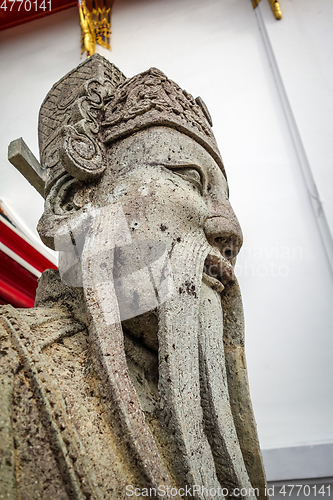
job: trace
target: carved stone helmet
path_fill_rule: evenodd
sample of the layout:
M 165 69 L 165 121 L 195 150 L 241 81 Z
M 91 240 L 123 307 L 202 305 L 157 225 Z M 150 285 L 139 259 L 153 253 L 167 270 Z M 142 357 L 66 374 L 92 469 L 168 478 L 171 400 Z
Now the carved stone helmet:
M 41 163 L 47 174 L 45 196 L 49 193 L 52 186 L 66 171 L 75 178 L 81 180 L 88 180 L 99 177 L 106 168 L 106 148 L 115 141 L 140 130 L 153 126 L 165 126 L 177 129 L 193 138 L 209 152 L 225 174 L 221 156 L 211 129 L 212 123 L 210 115 L 201 97 L 194 98 L 175 83 L 167 78 L 165 74 L 156 68 L 152 68 L 129 79 L 125 77 L 119 69 L 100 55 L 95 54 L 70 72 L 52 87 L 41 107 L 39 117 L 39 142 Z

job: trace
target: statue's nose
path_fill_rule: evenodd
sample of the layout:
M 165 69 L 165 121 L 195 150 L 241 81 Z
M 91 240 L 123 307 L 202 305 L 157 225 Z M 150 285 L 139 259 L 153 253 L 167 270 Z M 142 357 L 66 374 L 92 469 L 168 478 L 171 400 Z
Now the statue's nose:
M 241 229 L 238 221 L 229 202 L 219 207 L 218 212 L 208 217 L 204 225 L 204 229 L 208 242 L 214 247 L 218 248 L 222 255 L 229 260 L 237 256 L 243 242 L 243 238 Z

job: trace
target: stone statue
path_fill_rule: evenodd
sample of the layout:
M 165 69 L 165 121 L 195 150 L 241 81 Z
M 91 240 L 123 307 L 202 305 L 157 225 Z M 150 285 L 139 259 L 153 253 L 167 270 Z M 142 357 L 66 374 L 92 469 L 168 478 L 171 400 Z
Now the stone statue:
M 0 477 L 2 498 L 32 500 L 152 498 L 266 498 L 264 471 L 249 392 L 245 359 L 242 302 L 233 268 L 242 240 L 241 230 L 228 199 L 228 186 L 222 161 L 212 130 L 211 116 L 201 98 L 194 98 L 155 68 L 128 79 L 105 58 L 94 54 L 54 85 L 41 106 L 39 121 L 40 156 L 45 175 L 45 209 L 37 228 L 45 245 L 60 250 L 59 271 L 46 270 L 40 279 L 34 310 L 1 307 L 1 458 Z

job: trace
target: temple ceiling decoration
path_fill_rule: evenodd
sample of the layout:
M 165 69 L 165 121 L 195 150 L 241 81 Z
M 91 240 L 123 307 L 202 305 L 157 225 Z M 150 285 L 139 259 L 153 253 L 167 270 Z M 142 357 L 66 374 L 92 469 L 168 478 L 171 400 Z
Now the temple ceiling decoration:
M 26 0 L 0 0 L 0 30 L 4 30 L 31 21 L 47 16 L 78 5 L 80 18 L 81 30 L 81 48 L 82 54 L 85 50 L 88 56 L 95 52 L 96 43 L 106 48 L 110 49 L 111 10 L 114 0 Z M 280 20 L 282 16 L 278 0 L 268 0 L 275 18 Z M 255 8 L 261 0 L 252 0 L 253 7 Z
M 61 11 L 76 6 L 78 1 L 68 0 L 0 0 L 0 30 L 11 28 L 27 22 L 35 20 Z

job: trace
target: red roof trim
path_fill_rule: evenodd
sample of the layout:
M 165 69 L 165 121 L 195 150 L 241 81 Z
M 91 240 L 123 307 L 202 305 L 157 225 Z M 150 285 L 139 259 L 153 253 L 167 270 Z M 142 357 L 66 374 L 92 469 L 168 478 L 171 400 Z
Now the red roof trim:
M 12 5 L 12 0 L 6 0 L 8 6 L 6 11 L 0 9 L 0 31 L 14 27 L 58 12 L 77 6 L 77 1 L 69 0 L 51 0 L 51 4 L 49 4 L 49 0 L 45 0 L 45 5 L 47 6 L 51 5 L 51 10 L 39 11 L 33 10 L 37 5 L 37 9 L 41 5 L 43 0 L 25 0 L 21 3 L 22 0 L 16 0 L 14 4 Z M 32 7 L 30 11 L 26 11 L 24 8 L 26 1 L 28 1 Z M 0 0 L 0 4 L 1 6 L 5 0 Z M 18 8 L 20 4 L 22 5 L 19 11 Z M 13 6 L 12 11 L 8 10 Z
M 57 267 L 45 257 L 41 254 L 36 249 L 7 226 L 4 222 L 0 220 L 0 238 L 4 245 L 5 245 L 13 251 L 36 269 L 42 273 L 45 269 L 57 269 Z
M 36 276 L 35 276 L 7 255 L 0 251 L 0 297 L 4 299 L 8 302 L 17 307 L 33 307 L 36 290 L 38 284 Z

